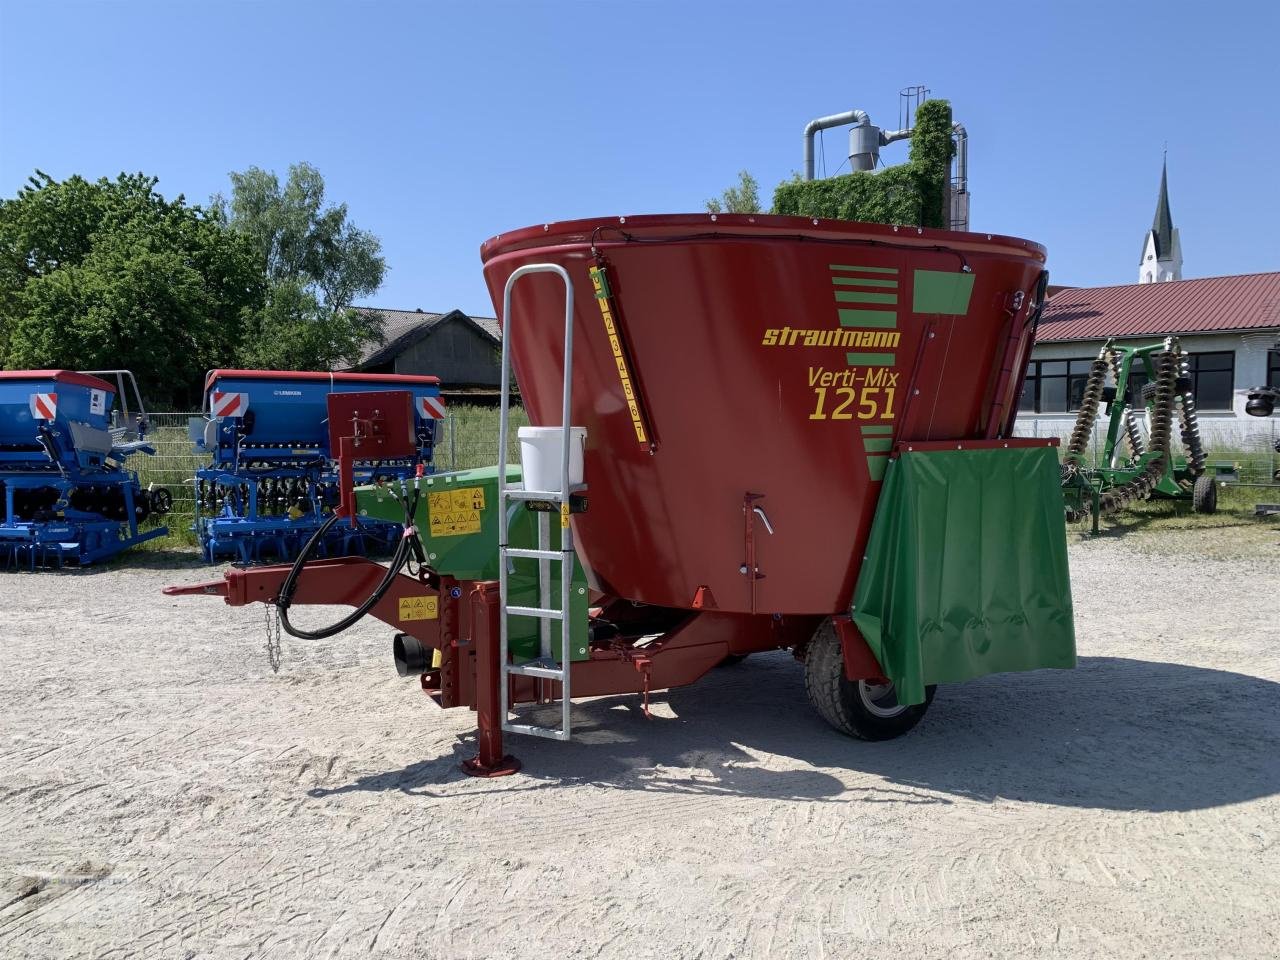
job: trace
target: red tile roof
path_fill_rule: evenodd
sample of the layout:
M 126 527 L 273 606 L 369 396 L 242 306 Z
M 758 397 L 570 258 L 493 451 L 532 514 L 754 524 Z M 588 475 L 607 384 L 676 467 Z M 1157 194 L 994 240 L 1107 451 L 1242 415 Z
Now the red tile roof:
M 1049 298 L 1037 334 L 1037 342 L 1076 340 L 1101 340 L 1110 337 L 1121 337 L 1280 328 L 1280 271 L 1169 282 L 1088 288 L 1065 288 Z

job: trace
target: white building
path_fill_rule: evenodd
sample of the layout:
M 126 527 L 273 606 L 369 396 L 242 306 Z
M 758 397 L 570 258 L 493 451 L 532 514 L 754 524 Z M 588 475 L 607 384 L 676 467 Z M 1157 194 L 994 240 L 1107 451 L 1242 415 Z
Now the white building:
M 1151 344 L 1171 335 L 1179 337 L 1183 350 L 1191 354 L 1191 371 L 1202 430 L 1208 443 L 1239 446 L 1267 431 L 1276 432 L 1275 418 L 1265 420 L 1247 415 L 1244 410 L 1248 389 L 1261 385 L 1280 387 L 1280 276 L 1279 272 L 1108 287 L 1063 289 L 1050 297 L 1040 324 L 1021 399 L 1017 432 L 1024 435 L 1068 435 L 1074 422 L 1090 364 L 1108 337 L 1127 345 Z
M 1280 433 L 1276 418 L 1262 419 L 1245 414 L 1248 389 L 1262 385 L 1280 387 L 1280 272 L 1183 280 L 1181 245 L 1170 212 L 1166 173 L 1163 169 L 1153 226 L 1145 235 L 1138 284 L 1090 288 L 1061 288 L 1050 296 L 1040 323 L 1021 398 L 1017 433 L 1027 435 L 1066 437 L 1074 424 L 1089 366 L 1109 337 L 1124 345 L 1147 345 L 1173 335 L 1191 356 L 1191 372 L 1202 431 L 1208 444 L 1251 446 L 1263 433 Z

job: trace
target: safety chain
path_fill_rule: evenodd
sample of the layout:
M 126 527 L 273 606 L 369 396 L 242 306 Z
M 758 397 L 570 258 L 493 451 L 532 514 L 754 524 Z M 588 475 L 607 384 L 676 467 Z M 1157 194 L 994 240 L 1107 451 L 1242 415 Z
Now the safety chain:
M 268 656 L 268 661 L 274 673 L 278 674 L 281 663 L 282 649 L 282 631 L 279 608 L 274 603 L 265 604 L 266 618 L 266 642 L 265 646 Z

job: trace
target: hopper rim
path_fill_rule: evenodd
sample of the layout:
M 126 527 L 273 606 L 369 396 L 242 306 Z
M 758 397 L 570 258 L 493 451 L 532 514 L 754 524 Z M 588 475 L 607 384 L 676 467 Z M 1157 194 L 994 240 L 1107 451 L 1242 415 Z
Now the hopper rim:
M 634 232 L 658 232 L 675 228 L 694 229 L 688 239 L 775 239 L 810 240 L 837 243 L 843 240 L 899 247 L 945 247 L 973 253 L 984 252 L 1028 256 L 1043 264 L 1047 259 L 1047 249 L 1040 243 L 1009 235 L 819 218 L 768 214 L 692 214 L 649 214 L 583 218 L 532 225 L 494 235 L 481 243 L 481 260 L 486 263 L 507 253 L 543 246 L 562 246 L 594 243 L 603 246 L 626 242 L 624 234 Z

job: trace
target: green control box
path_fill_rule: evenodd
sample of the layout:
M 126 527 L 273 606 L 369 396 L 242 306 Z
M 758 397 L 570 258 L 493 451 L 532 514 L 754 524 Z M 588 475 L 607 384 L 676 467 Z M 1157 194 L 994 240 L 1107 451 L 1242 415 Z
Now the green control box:
M 499 580 L 498 538 L 499 534 L 498 471 L 497 466 L 430 475 L 421 479 L 421 496 L 414 520 L 430 566 L 442 574 L 462 580 Z M 522 502 L 508 503 L 510 547 L 537 548 L 539 517 L 548 529 L 549 549 L 559 550 L 561 526 L 558 514 L 537 513 Z M 575 556 L 571 578 L 570 607 L 571 660 L 587 659 L 588 594 L 583 570 Z M 508 604 L 519 606 L 542 607 L 538 593 L 538 560 L 522 558 L 510 560 Z M 358 511 L 363 515 L 401 523 L 404 515 L 400 502 L 385 488 L 369 486 L 356 488 Z M 508 644 L 516 662 L 538 657 L 538 620 L 513 615 L 508 622 Z M 558 608 L 560 600 L 560 561 L 545 561 L 549 569 L 550 608 Z M 551 654 L 560 661 L 560 622 L 550 622 Z M 518 484 L 522 478 L 519 466 L 508 465 L 506 475 L 508 484 Z

